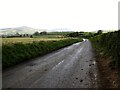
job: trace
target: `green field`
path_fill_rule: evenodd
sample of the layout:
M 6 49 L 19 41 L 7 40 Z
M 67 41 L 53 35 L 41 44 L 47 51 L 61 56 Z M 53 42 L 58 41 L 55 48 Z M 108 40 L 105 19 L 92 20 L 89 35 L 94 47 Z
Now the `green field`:
M 2 44 L 8 44 L 21 43 L 26 44 L 24 43 L 29 43 L 43 41 L 56 41 L 65 39 L 67 38 L 52 38 L 44 37 L 46 38 L 42 37 L 33 38 L 29 38 L 25 37 L 27 38 L 3 38 L 2 40 Z
M 46 35 L 42 35 L 36 36 L 33 35 L 33 38 L 27 37 L 20 37 L 6 38 L 2 38 L 2 44 L 9 44 L 22 43 L 24 44 L 29 43 L 35 42 L 38 41 L 36 42 L 43 41 L 55 41 L 67 39 L 74 39 L 71 37 L 66 37 L 66 33 L 67 34 L 71 32 L 51 32 Z

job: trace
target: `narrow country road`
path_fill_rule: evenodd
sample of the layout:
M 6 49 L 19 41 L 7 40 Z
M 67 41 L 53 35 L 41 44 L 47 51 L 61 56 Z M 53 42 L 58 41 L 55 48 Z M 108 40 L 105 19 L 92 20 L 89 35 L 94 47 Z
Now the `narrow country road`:
M 72 45 L 61 49 L 53 52 L 49 54 L 43 56 L 18 65 L 7 70 L 3 72 L 3 84 L 3 88 L 93 88 L 97 87 L 97 71 L 96 64 L 93 51 L 89 40 L 85 40 L 82 42 L 76 43 Z

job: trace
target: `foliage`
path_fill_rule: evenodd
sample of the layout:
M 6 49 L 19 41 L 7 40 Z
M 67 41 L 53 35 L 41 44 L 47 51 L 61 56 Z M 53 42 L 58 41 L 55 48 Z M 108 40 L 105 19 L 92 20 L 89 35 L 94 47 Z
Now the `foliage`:
M 116 62 L 116 66 L 119 66 L 120 69 L 120 30 L 118 31 L 106 33 L 100 35 L 94 36 L 96 37 L 91 38 L 91 40 L 94 46 L 97 50 L 101 50 L 107 54 L 107 55 L 112 56 L 113 60 Z
M 70 37 L 78 37 L 79 36 L 79 32 L 74 32 L 67 35 Z
M 98 30 L 97 34 L 100 35 L 98 34 L 102 34 L 103 31 L 102 30 Z
M 71 33 L 73 32 L 49 32 L 46 34 L 51 35 L 66 35 Z
M 33 35 L 37 36 L 42 35 L 46 35 L 48 33 L 45 31 L 43 31 L 39 33 L 37 30 Z
M 45 31 L 41 32 L 40 31 L 40 35 L 46 35 L 48 33 Z
M 39 36 L 40 34 L 38 31 L 33 34 L 34 35 Z
M 95 33 L 87 32 L 73 32 L 66 35 L 69 37 L 78 37 L 85 38 L 89 38 L 95 35 L 93 34 Z
M 103 33 L 103 30 L 98 30 L 96 34 L 95 32 L 93 36 L 95 36 L 99 35 Z
M 2 49 L 2 63 L 3 69 L 4 69 L 17 64 L 19 63 L 30 59 L 33 58 L 40 56 L 53 51 L 69 45 L 70 45 L 79 41 L 82 41 L 82 39 L 63 39 L 65 40 L 53 41 L 44 41 L 29 43 L 24 44 L 20 43 L 8 44 L 3 44 Z

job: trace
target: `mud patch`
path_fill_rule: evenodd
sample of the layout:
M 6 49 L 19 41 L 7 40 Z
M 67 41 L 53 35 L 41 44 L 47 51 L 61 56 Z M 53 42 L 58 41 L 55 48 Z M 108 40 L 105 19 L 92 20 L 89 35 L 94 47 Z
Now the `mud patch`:
M 111 57 L 107 58 L 105 58 L 107 57 L 103 55 L 105 54 L 100 54 L 97 58 L 97 63 L 99 71 L 99 77 L 98 84 L 101 89 L 101 87 L 104 88 L 118 88 L 119 83 L 118 81 L 119 79 L 118 74 L 117 71 L 118 73 L 117 69 L 113 69 L 115 70 L 111 69 L 111 67 L 109 65 L 112 60 L 112 58 Z

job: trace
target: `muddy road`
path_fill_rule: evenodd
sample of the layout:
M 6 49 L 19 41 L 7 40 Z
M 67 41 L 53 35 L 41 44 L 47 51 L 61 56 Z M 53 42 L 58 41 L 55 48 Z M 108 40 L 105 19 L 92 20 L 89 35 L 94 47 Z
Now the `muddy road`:
M 20 64 L 5 71 L 4 70 L 2 78 L 3 80 L 3 88 L 93 88 L 97 87 L 97 71 L 96 64 L 93 51 L 89 40 L 85 40 L 82 42 L 76 43 L 72 45 L 61 49 L 51 53 L 27 62 Z

